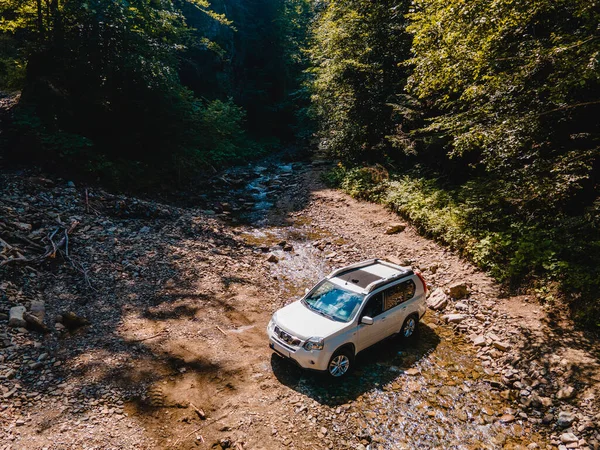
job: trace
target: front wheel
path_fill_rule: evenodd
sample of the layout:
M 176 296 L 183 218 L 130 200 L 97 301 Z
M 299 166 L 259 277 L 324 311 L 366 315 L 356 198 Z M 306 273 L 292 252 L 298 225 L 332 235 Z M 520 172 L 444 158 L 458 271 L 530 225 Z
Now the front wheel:
M 331 358 L 328 365 L 327 371 L 330 376 L 334 378 L 341 378 L 345 376 L 350 370 L 354 363 L 354 356 L 349 349 L 344 348 L 335 352 Z
M 415 315 L 411 315 L 405 319 L 404 323 L 401 329 L 400 334 L 403 338 L 409 338 L 414 335 L 417 329 L 418 323 L 418 319 Z

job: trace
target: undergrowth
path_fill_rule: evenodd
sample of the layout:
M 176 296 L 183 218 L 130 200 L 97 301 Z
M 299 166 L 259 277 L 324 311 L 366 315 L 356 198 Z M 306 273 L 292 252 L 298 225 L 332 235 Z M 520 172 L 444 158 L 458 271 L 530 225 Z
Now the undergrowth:
M 383 204 L 412 223 L 423 235 L 433 238 L 455 250 L 513 291 L 533 291 L 542 302 L 555 306 L 560 301 L 567 303 L 579 323 L 589 328 L 600 330 L 600 306 L 598 300 L 598 288 L 600 284 L 600 238 L 594 218 L 599 216 L 597 210 L 590 211 L 583 217 L 539 217 L 534 220 L 524 220 L 511 210 L 511 204 L 499 194 L 502 190 L 497 181 L 486 179 L 471 180 L 459 186 L 445 186 L 439 179 L 415 173 L 389 174 L 382 166 L 350 168 L 339 165 L 324 176 L 329 185 L 338 187 L 354 197 Z

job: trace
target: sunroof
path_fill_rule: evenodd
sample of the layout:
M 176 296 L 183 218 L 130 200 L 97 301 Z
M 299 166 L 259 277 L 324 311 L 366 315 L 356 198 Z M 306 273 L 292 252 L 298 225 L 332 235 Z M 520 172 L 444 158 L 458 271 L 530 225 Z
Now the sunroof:
M 356 269 L 338 275 L 337 278 L 356 285 L 362 288 L 366 288 L 369 284 L 373 282 L 381 279 L 381 276 L 371 273 L 361 269 Z

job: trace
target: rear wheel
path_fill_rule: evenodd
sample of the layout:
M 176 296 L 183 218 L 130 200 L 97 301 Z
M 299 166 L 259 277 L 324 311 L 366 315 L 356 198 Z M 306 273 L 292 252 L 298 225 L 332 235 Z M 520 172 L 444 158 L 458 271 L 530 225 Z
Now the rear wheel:
M 404 323 L 401 329 L 400 334 L 403 338 L 409 338 L 414 335 L 417 329 L 418 323 L 418 319 L 415 315 L 411 315 L 405 319 Z
M 327 371 L 330 376 L 334 378 L 341 378 L 345 376 L 350 370 L 354 363 L 354 356 L 351 351 L 347 348 L 343 348 L 336 351 L 331 358 L 328 365 Z

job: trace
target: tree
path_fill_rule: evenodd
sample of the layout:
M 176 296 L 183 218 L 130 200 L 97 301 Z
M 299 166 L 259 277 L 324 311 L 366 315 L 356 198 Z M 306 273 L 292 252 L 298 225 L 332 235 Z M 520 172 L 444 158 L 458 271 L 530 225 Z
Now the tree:
M 397 135 L 398 128 L 402 126 L 403 117 L 395 112 L 395 105 L 403 102 L 403 89 L 410 71 L 403 63 L 409 56 L 411 37 L 406 31 L 405 12 L 409 6 L 409 1 L 378 1 L 356 0 L 344 1 L 332 0 L 324 3 L 313 29 L 314 38 L 309 51 L 313 65 L 310 69 L 313 107 L 320 123 L 321 146 L 336 156 L 346 159 L 377 159 L 389 154 L 392 144 L 389 137 Z

